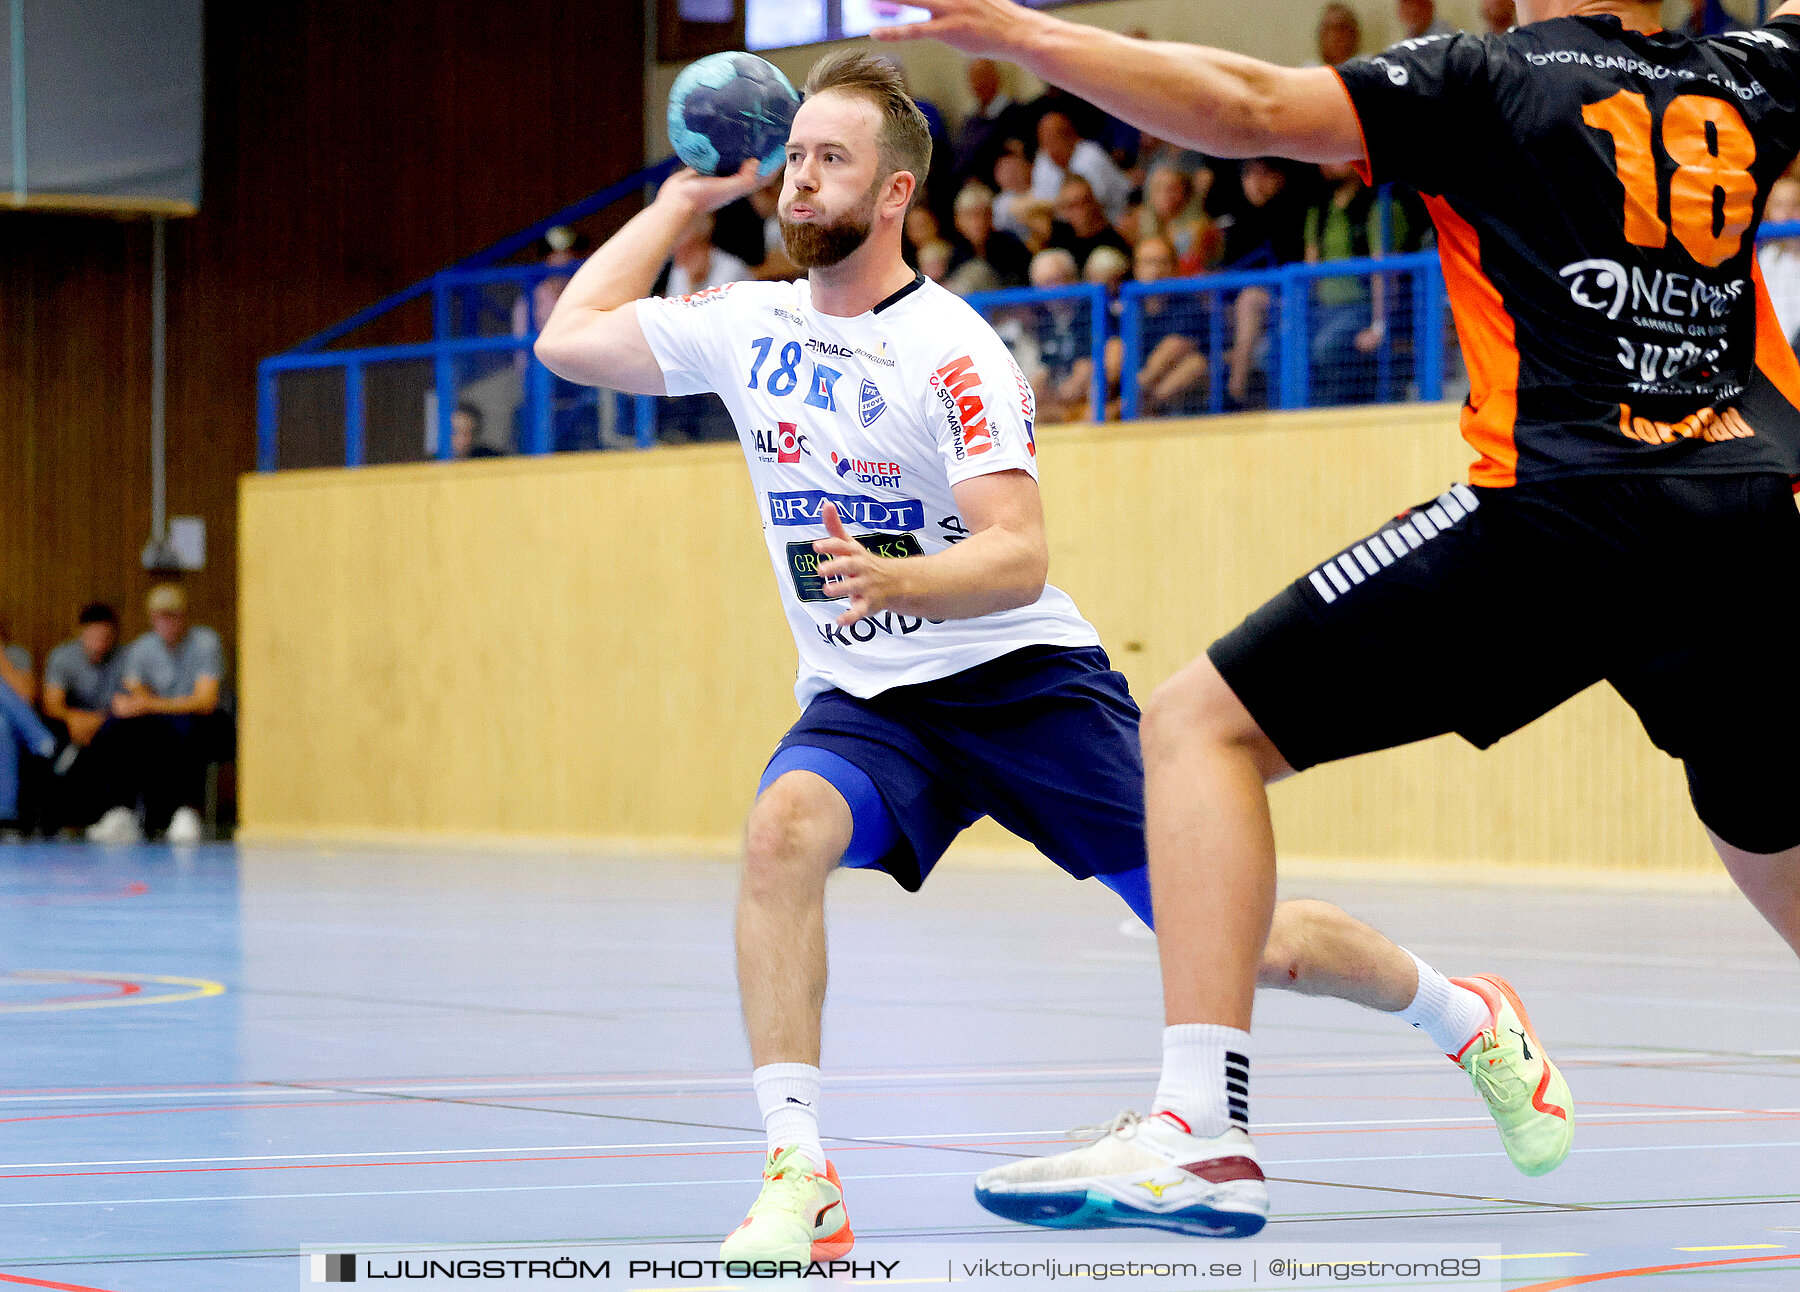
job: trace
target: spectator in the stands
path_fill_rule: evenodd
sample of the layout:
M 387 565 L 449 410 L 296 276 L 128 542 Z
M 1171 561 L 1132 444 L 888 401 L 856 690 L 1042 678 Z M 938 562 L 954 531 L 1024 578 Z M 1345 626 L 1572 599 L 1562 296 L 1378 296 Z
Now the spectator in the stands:
M 574 274 L 571 268 L 568 274 L 549 275 L 539 281 L 530 292 L 521 296 L 514 306 L 512 331 L 515 336 L 524 337 L 535 333 L 549 317 L 563 288 Z M 537 245 L 541 263 L 549 268 L 570 265 L 583 257 L 591 247 L 590 240 L 566 226 L 556 226 L 548 231 Z M 521 351 L 520 362 L 522 368 L 524 357 Z
M 1386 275 L 1321 278 L 1314 282 L 1311 327 L 1311 391 L 1314 404 L 1364 403 L 1374 397 L 1377 371 L 1374 356 L 1385 338 L 1387 324 Z M 1307 263 L 1383 257 L 1388 240 L 1383 208 L 1350 162 L 1322 165 L 1322 176 L 1333 187 L 1306 212 L 1304 230 Z
M 1092 390 L 1091 329 L 1099 321 L 1089 318 L 1086 302 L 1058 299 L 1036 306 L 1036 332 L 1037 364 L 1028 375 L 1036 393 L 1038 420 L 1047 424 L 1083 419 L 1090 416 Z M 1035 256 L 1030 267 L 1030 285 L 1042 289 L 1065 287 L 1079 283 L 1079 268 L 1067 248 L 1052 247 Z
M 1023 285 L 1028 274 L 1030 254 L 1020 240 L 1011 233 L 995 228 L 993 209 L 994 197 L 981 183 L 970 180 L 957 195 L 954 212 L 954 223 L 966 261 L 982 261 L 989 266 L 1000 285 L 1011 286 Z
M 1322 66 L 1335 67 L 1356 57 L 1361 52 L 1362 36 L 1359 17 L 1349 5 L 1334 0 L 1321 10 L 1317 30 L 1317 45 L 1318 61 Z
M 113 607 L 99 601 L 83 607 L 78 616 L 76 636 L 52 649 L 46 660 L 42 706 L 60 746 L 54 766 L 52 824 L 85 827 L 93 822 L 105 805 L 96 802 L 99 766 L 87 753 L 99 732 L 111 716 L 112 697 L 120 691 L 123 653 L 119 648 L 119 620 Z
M 1283 163 L 1266 157 L 1247 160 L 1240 170 L 1244 202 L 1225 231 L 1223 265 L 1233 269 L 1265 268 L 1296 262 L 1304 257 L 1304 211 L 1289 195 L 1289 172 Z M 1262 372 L 1266 349 L 1264 329 L 1271 298 L 1266 288 L 1253 286 L 1241 290 L 1232 303 L 1233 339 L 1228 361 L 1227 391 L 1239 406 L 1250 405 L 1256 376 Z
M 1800 338 L 1800 235 L 1767 240 L 1757 251 L 1758 262 L 1782 331 L 1792 345 Z M 1766 200 L 1764 219 L 1766 225 L 1800 221 L 1800 179 L 1785 177 L 1774 182 Z
M 1130 182 L 1100 145 L 1079 135 L 1069 116 L 1063 111 L 1055 110 L 1044 113 L 1037 125 L 1038 150 L 1032 173 L 1032 190 L 1035 196 L 1057 201 L 1066 181 L 1076 178 L 1085 180 L 1103 213 L 1102 220 L 1112 220 L 1123 214 L 1131 191 Z
M 1200 273 L 1216 264 L 1223 250 L 1223 237 L 1215 223 L 1204 211 L 1204 194 L 1196 191 L 1195 177 L 1172 165 L 1158 165 L 1146 178 L 1143 204 L 1137 210 L 1138 246 L 1144 238 L 1164 238 L 1175 251 L 1177 270 L 1184 275 Z M 1205 184 L 1210 185 L 1213 173 L 1209 169 L 1199 172 Z
M 1724 32 L 1744 29 L 1744 25 L 1726 10 L 1719 0 L 1689 0 L 1691 12 L 1680 28 L 1693 37 L 1716 35 Z
M 903 224 L 903 257 L 910 264 L 917 266 L 920 252 L 930 243 L 944 240 L 941 223 L 933 210 L 922 204 L 916 204 L 907 211 Z
M 1511 29 L 1516 23 L 1516 12 L 1514 0 L 1481 0 L 1480 7 L 1481 14 L 1489 34 L 1502 34 Z
M 542 265 L 553 268 L 569 267 L 567 273 L 548 274 L 514 303 L 511 331 L 514 336 L 522 339 L 534 336 L 547 320 L 564 288 L 574 272 L 573 264 L 591 250 L 590 240 L 567 226 L 551 227 L 537 245 Z M 598 447 L 598 426 L 593 391 L 552 375 L 549 380 L 553 447 L 559 451 Z M 514 442 L 524 444 L 526 404 L 522 400 L 514 412 Z M 523 347 L 514 353 L 514 366 L 523 381 L 529 368 L 529 350 Z
M 712 239 L 714 219 L 710 212 L 696 215 L 685 227 L 672 250 L 665 296 L 673 297 L 684 296 L 707 288 L 752 278 L 749 267 L 738 257 L 715 246 Z
M 959 190 L 971 179 L 987 179 L 1010 138 L 1028 136 L 1032 131 L 1031 115 L 1006 92 L 1002 67 L 991 59 L 976 58 L 967 67 L 967 79 L 974 106 L 955 133 L 952 150 L 952 177 Z
M 995 227 L 1006 231 L 1024 241 L 1027 231 L 1023 209 L 1036 199 L 1031 190 L 1031 163 L 1025 156 L 1022 143 L 1014 139 L 1017 148 L 1009 147 L 996 160 L 993 171 L 996 188 L 993 210 Z
M 1417 39 L 1423 37 L 1455 34 L 1456 28 L 1437 14 L 1434 0 L 1397 0 L 1396 14 L 1406 39 Z
M 1021 239 L 1029 254 L 1035 258 L 1038 254 L 1054 245 L 1058 232 L 1064 228 L 1056 221 L 1054 208 L 1051 203 L 1035 198 L 1023 206 L 1020 213 L 1024 229 Z
M 31 706 L 37 698 L 37 684 L 33 671 L 33 658 L 25 647 L 12 639 L 4 622 L 0 622 L 0 687 L 6 688 L 5 702 L 0 705 L 0 829 L 13 830 L 19 826 L 24 762 L 36 740 L 32 724 L 36 721 Z
M 1240 172 L 1243 200 L 1225 225 L 1221 262 L 1228 269 L 1266 268 L 1299 261 L 1303 254 L 1302 229 L 1304 214 L 1288 164 L 1276 158 L 1251 158 L 1242 163 Z
M 1193 336 L 1206 321 L 1199 311 L 1201 298 L 1180 295 L 1139 297 L 1140 364 L 1137 380 L 1140 415 L 1161 416 L 1188 411 L 1188 403 L 1208 374 L 1207 360 Z M 1148 236 L 1139 243 L 1134 252 L 1133 275 L 1137 282 L 1150 283 L 1173 276 L 1177 263 L 1173 246 L 1162 236 Z M 1109 392 L 1116 397 L 1124 365 L 1124 343 L 1119 336 L 1108 338 L 1106 357 Z M 1109 418 L 1118 416 L 1117 404 L 1109 402 Z
M 483 441 L 482 436 L 484 420 L 481 410 L 474 404 L 465 402 L 457 405 L 451 415 L 451 456 L 457 460 L 502 456 L 498 451 Z
M 1051 245 L 1062 247 L 1070 252 L 1078 266 L 1084 266 L 1095 248 L 1109 245 L 1129 256 L 1130 247 L 1124 238 L 1110 223 L 1086 178 L 1070 175 L 1063 181 L 1057 194 L 1055 212 L 1058 223 L 1052 234 Z
M 955 251 L 950 243 L 940 238 L 929 241 L 918 250 L 917 269 L 929 281 L 943 285 L 949 275 Z
M 147 602 L 152 628 L 129 645 L 121 669 L 121 691 L 112 698 L 113 721 L 102 726 L 90 752 L 102 752 L 110 775 L 107 810 L 88 833 L 90 839 L 105 842 L 134 842 L 166 826 L 169 843 L 192 843 L 201 840 L 205 768 L 209 762 L 228 757 L 232 743 L 230 720 L 220 707 L 225 660 L 220 639 L 212 629 L 188 624 L 186 595 L 178 585 L 165 583 L 152 588 Z M 143 818 L 133 809 L 141 802 Z
M 1082 275 L 1085 281 L 1105 287 L 1110 294 L 1115 292 L 1131 272 L 1132 264 L 1131 257 L 1125 252 L 1111 246 L 1099 246 L 1091 253 L 1083 267 Z

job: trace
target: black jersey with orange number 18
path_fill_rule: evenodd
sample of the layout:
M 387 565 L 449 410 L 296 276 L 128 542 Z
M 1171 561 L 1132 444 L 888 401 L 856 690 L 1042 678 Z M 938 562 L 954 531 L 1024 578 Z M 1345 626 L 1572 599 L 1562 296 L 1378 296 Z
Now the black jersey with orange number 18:
M 1338 68 L 1362 124 L 1371 182 L 1405 181 L 1423 193 L 1437 228 L 1441 259 L 1472 386 L 1462 432 L 1479 453 L 1470 482 L 1489 487 L 1568 476 L 1646 472 L 1689 475 L 1770 471 L 1800 476 L 1800 365 L 1777 324 L 1756 265 L 1753 240 L 1767 193 L 1800 149 L 1800 18 L 1779 19 L 1762 29 L 1697 40 L 1675 32 L 1633 33 L 1608 16 L 1541 21 L 1500 36 L 1455 35 L 1411 40 Z

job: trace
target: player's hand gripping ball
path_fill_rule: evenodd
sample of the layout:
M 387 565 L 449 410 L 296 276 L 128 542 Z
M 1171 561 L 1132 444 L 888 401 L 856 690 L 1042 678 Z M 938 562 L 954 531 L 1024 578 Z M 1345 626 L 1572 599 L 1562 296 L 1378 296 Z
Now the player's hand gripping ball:
M 667 109 L 669 138 L 680 160 L 704 176 L 734 175 L 746 160 L 757 160 L 762 176 L 770 176 L 784 164 L 786 140 L 800 99 L 782 72 L 765 60 L 744 52 L 724 52 L 706 56 L 682 70 L 672 88 Z

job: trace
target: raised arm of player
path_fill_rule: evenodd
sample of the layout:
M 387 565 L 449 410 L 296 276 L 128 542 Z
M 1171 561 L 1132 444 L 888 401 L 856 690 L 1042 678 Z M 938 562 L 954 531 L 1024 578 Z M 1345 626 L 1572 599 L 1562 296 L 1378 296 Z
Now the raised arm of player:
M 901 558 L 877 556 L 850 537 L 832 504 L 824 505 L 824 522 L 830 536 L 814 543 L 814 550 L 823 557 L 817 573 L 833 583 L 831 593 L 849 598 L 849 607 L 836 621 L 841 628 L 887 609 L 932 619 L 966 619 L 1034 603 L 1044 592 L 1049 559 L 1038 483 L 1025 470 L 1006 470 L 972 477 L 951 487 L 959 510 L 971 532 L 965 540 L 932 555 Z
M 1220 157 L 1276 155 L 1314 163 L 1360 161 L 1365 157 L 1359 122 L 1341 82 L 1330 68 L 1289 69 L 1223 50 L 1177 43 L 1145 41 L 1066 21 L 1006 0 L 907 0 L 934 15 L 921 24 L 876 29 L 878 40 L 900 41 L 935 38 L 965 52 L 1010 60 L 1155 136 Z
M 716 210 L 762 185 L 755 161 L 747 161 L 736 175 L 707 178 L 685 167 L 663 183 L 654 201 L 590 256 L 564 288 L 535 345 L 535 355 L 550 371 L 567 380 L 637 394 L 664 395 L 664 377 L 636 318 L 635 302 L 649 294 L 683 229 L 696 214 Z

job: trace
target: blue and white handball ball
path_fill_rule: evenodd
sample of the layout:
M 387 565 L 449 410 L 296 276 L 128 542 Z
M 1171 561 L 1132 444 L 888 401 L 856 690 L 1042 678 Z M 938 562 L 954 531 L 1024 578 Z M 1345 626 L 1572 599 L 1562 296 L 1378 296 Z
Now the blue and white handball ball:
M 703 175 L 734 174 L 748 158 L 758 161 L 762 175 L 771 175 L 783 165 L 790 126 L 800 99 L 783 73 L 764 59 L 744 52 L 721 52 L 704 57 L 682 70 L 671 89 L 667 112 L 669 137 L 679 159 Z

